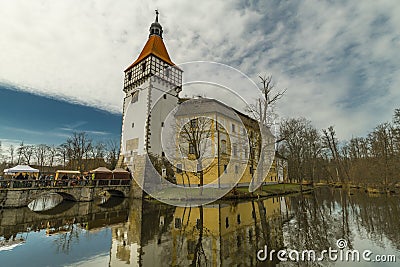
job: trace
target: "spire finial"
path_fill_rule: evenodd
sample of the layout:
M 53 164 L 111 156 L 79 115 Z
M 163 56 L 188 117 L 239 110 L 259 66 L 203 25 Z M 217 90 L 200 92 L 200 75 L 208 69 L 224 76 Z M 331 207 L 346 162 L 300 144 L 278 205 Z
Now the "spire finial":
M 149 37 L 153 35 L 157 35 L 161 37 L 162 39 L 162 34 L 163 32 L 161 24 L 158 22 L 158 18 L 159 12 L 157 8 L 155 11 L 156 15 L 155 22 L 152 23 L 149 30 L 150 32 Z

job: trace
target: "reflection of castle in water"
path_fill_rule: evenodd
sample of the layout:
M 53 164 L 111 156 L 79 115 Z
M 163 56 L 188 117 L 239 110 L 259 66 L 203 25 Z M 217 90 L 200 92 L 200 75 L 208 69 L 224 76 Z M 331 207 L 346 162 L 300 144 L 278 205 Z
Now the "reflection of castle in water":
M 279 249 L 283 247 L 283 240 L 282 225 L 287 209 L 285 198 L 275 197 L 266 199 L 235 203 L 231 202 L 218 203 L 201 207 L 174 207 L 162 204 L 139 202 L 134 203 L 127 223 L 112 228 L 112 234 L 113 238 L 110 259 L 110 266 L 124 266 L 129 265 L 150 266 L 187 266 L 192 264 L 204 266 L 229 266 L 233 264 L 248 266 L 257 265 L 256 252 L 266 244 L 272 249 Z

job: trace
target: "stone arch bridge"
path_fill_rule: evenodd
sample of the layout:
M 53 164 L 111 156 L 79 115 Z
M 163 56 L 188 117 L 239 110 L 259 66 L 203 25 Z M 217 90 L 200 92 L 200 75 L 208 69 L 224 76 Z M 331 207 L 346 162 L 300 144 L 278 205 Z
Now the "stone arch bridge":
M 0 181 L 0 208 L 14 208 L 27 206 L 28 204 L 42 195 L 50 193 L 56 193 L 60 195 L 65 199 L 79 202 L 88 201 L 92 201 L 97 196 L 106 191 L 115 196 L 126 197 L 129 195 L 131 184 L 131 180 L 116 180 L 102 180 L 80 181 L 65 180 L 53 181 L 29 180 L 18 180 Z

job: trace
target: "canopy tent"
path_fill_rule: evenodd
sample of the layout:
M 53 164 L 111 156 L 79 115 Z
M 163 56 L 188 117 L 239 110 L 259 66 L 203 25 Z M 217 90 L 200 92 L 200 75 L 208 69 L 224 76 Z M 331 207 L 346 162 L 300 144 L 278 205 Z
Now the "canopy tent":
M 74 176 L 73 175 L 79 176 L 80 175 L 80 171 L 66 170 L 57 170 L 55 176 L 55 180 L 58 180 L 59 177 L 62 176 L 66 175 L 68 178 L 68 175 Z
M 113 175 L 113 179 L 130 179 L 130 173 L 124 169 L 120 168 L 117 168 L 112 171 Z
M 7 170 L 7 174 L 22 173 L 39 173 L 39 170 L 31 167 L 27 165 L 18 165 L 16 166 Z
M 92 178 L 95 179 L 112 179 L 112 171 L 104 167 L 98 167 L 98 168 L 91 171 L 92 175 L 93 175 Z

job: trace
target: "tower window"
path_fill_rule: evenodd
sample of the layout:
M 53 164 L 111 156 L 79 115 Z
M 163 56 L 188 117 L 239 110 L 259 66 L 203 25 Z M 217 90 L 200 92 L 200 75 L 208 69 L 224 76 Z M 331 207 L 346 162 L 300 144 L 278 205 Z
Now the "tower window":
M 134 103 L 138 101 L 138 97 L 139 91 L 134 91 L 136 92 L 132 93 L 132 98 L 131 103 Z
M 142 63 L 141 67 L 142 65 L 142 72 L 145 72 L 146 68 L 146 62 L 145 62 L 143 63 Z
M 164 99 L 167 99 L 167 95 L 165 93 L 163 96 Z
M 235 132 L 235 124 L 232 124 L 232 132 Z
M 224 165 L 224 173 L 227 174 L 227 165 Z
M 128 72 L 127 78 L 129 82 L 130 81 L 132 77 L 132 72 L 130 72 L 132 71 Z
M 164 127 L 164 122 L 161 122 L 161 127 Z
M 134 128 L 134 123 L 133 124 L 132 122 L 131 127 Z
M 239 172 L 239 168 L 236 164 L 235 166 L 235 174 L 238 174 Z

